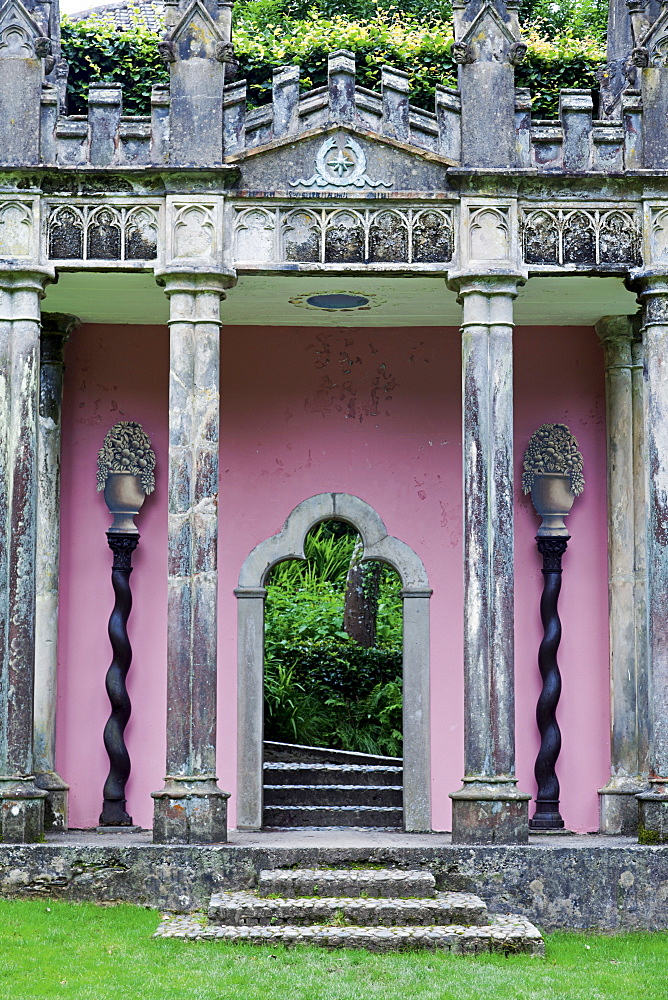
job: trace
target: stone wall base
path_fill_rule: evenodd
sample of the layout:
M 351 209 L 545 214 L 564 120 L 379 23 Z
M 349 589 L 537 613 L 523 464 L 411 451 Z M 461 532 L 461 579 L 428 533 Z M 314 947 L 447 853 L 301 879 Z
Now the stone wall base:
M 44 824 L 45 830 L 63 831 L 68 829 L 68 800 L 69 786 L 56 772 L 50 771 L 35 775 L 35 785 L 39 788 L 46 791 L 47 795 L 44 805 Z
M 661 791 L 648 791 L 637 795 L 638 807 L 638 839 L 641 844 L 668 844 L 668 793 Z
M 217 844 L 227 842 L 227 800 L 230 794 L 218 789 L 215 779 L 185 778 L 167 778 L 164 789 L 152 794 L 154 805 L 153 839 L 156 844 Z
M 528 846 L 458 846 L 449 844 L 443 835 L 434 835 L 434 845 L 410 845 L 402 834 L 374 835 L 375 844 L 367 846 L 284 846 L 279 835 L 262 834 L 262 845 L 229 843 L 220 846 L 152 845 L 145 834 L 98 837 L 77 832 L 56 835 L 46 844 L 0 845 L 0 895 L 33 898 L 36 894 L 75 901 L 135 903 L 178 912 L 206 908 L 213 892 L 255 887 L 260 870 L 297 867 L 314 868 L 367 864 L 433 871 L 439 889 L 472 892 L 483 897 L 492 913 L 514 912 L 527 917 L 545 931 L 560 929 L 593 929 L 617 931 L 668 929 L 668 846 L 643 847 L 624 838 L 581 836 L 533 839 Z
M 516 789 L 514 781 L 502 782 L 483 782 L 467 781 L 461 790 L 450 795 L 452 802 L 452 844 L 526 844 L 528 840 L 528 806 L 531 796 Z
M 47 793 L 36 787 L 32 777 L 24 778 L 11 777 L 9 778 L 0 778 L 0 841 L 4 843 L 34 843 L 44 840 L 44 805 Z
M 601 833 L 612 835 L 637 836 L 639 811 L 637 795 L 645 790 L 646 786 L 627 777 L 627 779 L 612 779 L 603 788 L 599 789 L 599 829 Z

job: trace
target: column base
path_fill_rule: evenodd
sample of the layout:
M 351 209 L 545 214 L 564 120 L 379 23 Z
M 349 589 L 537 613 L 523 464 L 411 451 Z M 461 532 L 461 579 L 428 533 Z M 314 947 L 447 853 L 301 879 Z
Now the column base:
M 35 775 L 35 786 L 47 792 L 47 797 L 44 803 L 44 830 L 68 831 L 68 798 L 69 786 L 56 771 L 46 771 Z
M 638 804 L 638 843 L 649 845 L 668 843 L 668 778 L 659 782 L 650 780 L 650 789 L 642 792 L 636 796 Z
M 639 805 L 636 796 L 640 793 L 647 791 L 647 782 L 637 777 L 621 776 L 613 776 L 603 788 L 599 789 L 599 832 L 608 835 L 636 836 L 638 832 L 639 818 Z
M 227 800 L 230 794 L 218 789 L 216 776 L 166 776 L 163 790 L 151 794 L 154 799 L 153 843 L 194 844 L 227 843 Z
M 0 843 L 30 843 L 44 841 L 44 811 L 47 792 L 36 787 L 33 777 L 1 776 L 0 781 Z
M 497 780 L 483 776 L 464 779 L 464 787 L 449 796 L 452 800 L 452 844 L 528 844 L 528 804 L 531 798 L 529 794 L 520 792 L 516 787 L 516 779 L 505 778 Z

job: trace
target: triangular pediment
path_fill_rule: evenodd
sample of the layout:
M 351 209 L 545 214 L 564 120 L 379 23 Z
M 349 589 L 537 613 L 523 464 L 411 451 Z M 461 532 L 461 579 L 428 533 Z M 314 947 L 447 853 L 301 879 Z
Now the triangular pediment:
M 328 126 L 259 146 L 227 158 L 228 162 L 240 167 L 239 187 L 246 190 L 281 191 L 300 197 L 331 195 L 344 197 L 367 196 L 373 192 L 379 197 L 398 191 L 432 191 L 436 188 L 442 190 L 446 184 L 445 171 L 453 162 L 423 149 L 414 148 L 381 135 L 374 135 L 353 126 Z
M 459 41 L 469 45 L 476 59 L 488 57 L 492 58 L 494 53 L 505 43 L 509 46 L 513 45 L 517 40 L 510 28 L 509 24 L 505 22 L 495 5 L 488 0 L 481 8 L 469 25 Z
M 0 13 L 0 57 L 9 58 L 35 58 L 35 40 L 43 36 L 40 28 L 27 10 L 19 0 L 9 0 Z
M 169 40 L 176 46 L 181 58 L 190 58 L 194 57 L 211 58 L 215 57 L 216 45 L 223 41 L 222 36 L 218 27 L 201 0 L 195 0 L 191 5 L 169 35 Z

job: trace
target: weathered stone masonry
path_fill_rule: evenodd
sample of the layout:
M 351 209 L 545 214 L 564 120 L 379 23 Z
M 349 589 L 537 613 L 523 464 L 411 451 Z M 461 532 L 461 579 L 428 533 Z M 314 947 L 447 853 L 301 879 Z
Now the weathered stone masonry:
M 54 622 L 58 600 L 43 563 L 44 546 L 57 544 L 59 377 L 52 379 L 53 430 L 39 432 L 40 299 L 45 283 L 67 272 L 154 273 L 171 303 L 168 698 L 166 784 L 155 796 L 155 840 L 209 843 L 226 839 L 226 796 L 215 779 L 216 582 L 219 335 L 222 299 L 240 274 L 438 275 L 462 302 L 466 640 L 465 788 L 453 792 L 455 841 L 525 841 L 528 795 L 516 789 L 514 770 L 512 349 L 513 303 L 519 286 L 537 276 L 625 277 L 637 291 L 643 312 L 641 347 L 627 317 L 606 317 L 599 325 L 607 370 L 613 734 L 610 783 L 602 790 L 602 828 L 610 832 L 635 830 L 635 795 L 640 793 L 642 837 L 668 840 L 668 644 L 666 640 L 668 445 L 668 388 L 662 363 L 668 326 L 668 137 L 664 124 L 668 45 L 663 11 L 652 25 L 641 8 L 613 2 L 610 59 L 597 120 L 589 92 L 564 91 L 557 122 L 532 121 L 530 95 L 514 87 L 514 68 L 525 54 L 515 5 L 498 0 L 455 4 L 455 55 L 461 69 L 457 91 L 437 88 L 433 114 L 410 105 L 406 74 L 386 68 L 380 95 L 356 86 L 351 53 L 331 54 L 327 86 L 300 95 L 298 66 L 275 72 L 271 105 L 246 112 L 245 87 L 232 47 L 232 3 L 192 0 L 170 3 L 160 52 L 170 68 L 170 87 L 155 86 L 149 118 L 123 117 L 121 87 L 111 83 L 91 85 L 86 119 L 64 113 L 57 4 L 8 0 L 0 7 L 0 793 L 3 840 L 39 840 L 47 794 L 55 823 L 66 824 L 65 781 L 53 774 Z M 413 828 L 423 829 L 429 797 L 427 684 L 415 688 Z M 407 641 L 415 643 L 430 591 L 422 580 L 406 620 Z M 239 603 L 258 614 L 262 580 Z M 258 818 L 252 793 L 240 813 L 252 827 Z M 35 658 L 35 593 L 40 597 L 38 663 Z M 242 746 L 240 756 L 257 780 L 254 753 Z M 240 692 L 242 722 L 258 709 Z M 33 765 L 33 685 L 39 684 Z M 642 476 L 643 441 L 649 456 L 649 480 Z M 645 351 L 642 413 L 639 357 Z M 646 641 L 642 611 L 646 598 L 650 628 Z M 43 394 L 51 362 L 44 354 Z

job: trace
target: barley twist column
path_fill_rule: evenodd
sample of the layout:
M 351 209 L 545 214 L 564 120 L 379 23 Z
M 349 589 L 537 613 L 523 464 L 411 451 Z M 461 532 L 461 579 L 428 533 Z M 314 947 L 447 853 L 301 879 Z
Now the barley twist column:
M 43 838 L 45 791 L 35 785 L 33 767 L 33 714 L 34 692 L 36 563 L 39 391 L 40 306 L 44 286 L 52 274 L 36 270 L 7 270 L 0 273 L 0 691 L 4 693 L 0 701 L 0 839 L 6 842 L 32 842 Z
M 223 273 L 169 273 L 160 278 L 170 302 L 170 371 L 168 552 L 167 774 L 163 790 L 154 793 L 154 841 L 165 843 L 212 843 L 226 841 L 227 794 L 218 788 L 216 772 L 217 585 L 220 301 L 235 278 Z
M 38 504 L 36 578 L 36 633 L 34 727 L 34 750 L 35 784 L 49 793 L 45 803 L 45 827 L 56 829 L 68 829 L 67 795 L 69 787 L 55 769 L 57 681 L 59 557 L 60 537 L 60 487 L 61 419 L 63 388 L 63 348 L 71 333 L 79 324 L 78 319 L 70 314 L 42 314 L 38 452 Z
M 465 772 L 463 789 L 450 795 L 453 801 L 452 837 L 455 843 L 497 842 L 520 843 L 528 841 L 528 795 L 517 790 L 515 774 L 514 707 L 514 653 L 513 410 L 512 355 L 513 301 L 517 293 L 517 276 L 462 277 L 450 282 L 457 288 L 463 308 L 462 333 L 463 355 L 464 562 L 464 588 Z
M 646 750 L 641 747 L 646 705 L 646 642 L 644 584 L 645 563 L 643 478 L 636 466 L 643 463 L 642 430 L 642 362 L 638 363 L 637 324 L 632 316 L 602 317 L 595 327 L 604 348 L 605 366 L 607 449 L 610 668 L 611 680 L 611 778 L 599 792 L 601 833 L 635 835 L 638 824 L 637 794 L 646 789 L 648 784 Z
M 647 270 L 636 275 L 635 282 L 643 308 L 643 338 L 645 358 L 645 382 L 644 425 L 647 469 L 647 555 L 648 687 L 647 696 L 649 712 L 649 790 L 639 793 L 638 837 L 644 843 L 668 843 L 668 499 L 668 369 L 666 365 L 668 354 L 668 275 Z

